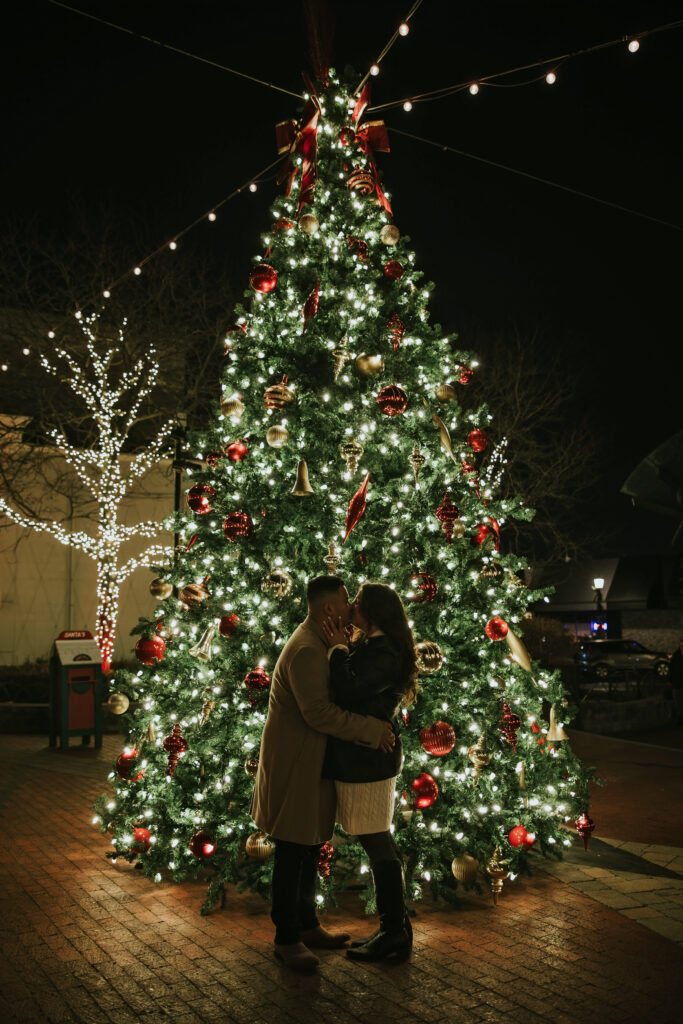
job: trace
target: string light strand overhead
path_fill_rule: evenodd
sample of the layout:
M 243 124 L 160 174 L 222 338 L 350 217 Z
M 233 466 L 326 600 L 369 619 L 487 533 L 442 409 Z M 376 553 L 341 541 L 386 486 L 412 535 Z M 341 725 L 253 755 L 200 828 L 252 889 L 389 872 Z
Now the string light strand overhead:
M 379 75 L 381 63 L 393 46 L 399 37 L 406 37 L 410 32 L 409 22 L 420 6 L 422 0 L 417 0 L 413 4 L 405 18 L 394 32 L 377 58 L 354 91 L 354 95 L 358 95 L 367 81 L 370 74 L 374 77 Z

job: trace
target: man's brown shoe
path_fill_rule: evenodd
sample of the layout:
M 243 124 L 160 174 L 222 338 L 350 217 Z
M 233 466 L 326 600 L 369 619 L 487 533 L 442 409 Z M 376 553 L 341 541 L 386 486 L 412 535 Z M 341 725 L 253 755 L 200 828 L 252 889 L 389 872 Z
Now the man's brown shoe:
M 307 949 L 303 942 L 298 943 L 274 945 L 274 955 L 284 966 L 292 970 L 300 972 L 309 972 L 313 971 L 318 967 L 319 961 L 317 957 Z
M 316 928 L 300 932 L 302 941 L 307 947 L 315 949 L 331 949 L 344 947 L 350 938 L 350 934 L 342 932 L 329 932 L 319 925 Z

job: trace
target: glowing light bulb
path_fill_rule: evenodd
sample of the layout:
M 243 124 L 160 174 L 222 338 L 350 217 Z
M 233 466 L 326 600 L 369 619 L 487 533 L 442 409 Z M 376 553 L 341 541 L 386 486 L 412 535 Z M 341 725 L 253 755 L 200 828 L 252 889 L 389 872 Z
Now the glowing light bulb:
M 551 71 L 546 74 L 545 79 L 546 83 L 550 85 L 555 84 L 556 80 L 556 76 L 555 72 Z
M 370 69 L 370 74 L 374 77 L 375 77 L 380 74 L 380 69 L 379 65 L 375 64 L 373 64 Z
M 212 222 L 216 221 L 216 213 L 212 210 L 208 215 L 208 220 Z
M 169 243 L 169 249 L 172 250 L 176 250 L 177 248 L 177 244 L 174 240 Z
M 408 112 L 412 110 L 412 103 L 408 100 L 404 102 L 403 107 L 404 111 Z
M 257 191 L 257 187 L 256 183 L 252 182 L 249 186 L 249 191 L 253 193 Z
M 409 25 L 405 22 L 399 26 L 398 34 L 404 37 L 408 35 L 409 31 Z
M 133 273 L 137 276 L 141 275 L 142 271 L 140 267 L 138 266 L 137 265 L 134 269 Z
M 469 93 L 473 96 L 477 95 L 479 91 L 479 85 L 476 83 L 472 83 L 469 87 Z
M 26 347 L 22 349 L 22 351 L 25 356 L 29 355 L 30 350 L 28 350 L 30 349 Z
M 628 44 L 628 49 L 630 53 L 635 53 L 639 50 L 640 44 L 638 39 L 631 39 Z
M 102 294 L 104 298 L 108 299 L 110 297 L 111 293 L 108 289 L 105 289 Z

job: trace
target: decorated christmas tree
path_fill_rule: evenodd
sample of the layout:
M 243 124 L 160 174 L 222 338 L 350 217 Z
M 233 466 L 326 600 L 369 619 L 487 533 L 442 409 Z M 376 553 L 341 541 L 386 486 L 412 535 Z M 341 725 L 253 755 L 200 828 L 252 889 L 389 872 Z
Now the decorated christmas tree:
M 490 882 L 494 895 L 539 852 L 556 856 L 575 839 L 575 819 L 585 842 L 592 824 L 586 815 L 588 775 L 572 752 L 561 724 L 571 717 L 559 677 L 531 663 L 519 634 L 527 606 L 542 595 L 523 586 L 524 559 L 505 550 L 505 524 L 512 517 L 531 518 L 521 502 L 499 494 L 506 443 L 494 443 L 487 407 L 477 402 L 477 362 L 429 319 L 429 293 L 380 183 L 374 153 L 389 149 L 383 124 L 364 119 L 366 100 L 330 71 L 327 81 L 309 87 L 301 119 L 278 126 L 278 140 L 285 158 L 284 189 L 249 277 L 248 301 L 236 310 L 234 328 L 228 333 L 220 400 L 208 430 L 193 441 L 202 467 L 193 477 L 179 526 L 183 550 L 150 587 L 158 602 L 137 650 L 144 667 L 135 675 L 118 674 L 117 687 L 129 701 L 129 740 L 111 776 L 114 792 L 98 800 L 98 822 L 112 837 L 113 855 L 137 861 L 154 880 L 207 873 L 206 911 L 218 900 L 227 882 L 268 893 L 272 844 L 251 822 L 249 811 L 272 670 L 286 640 L 306 614 L 306 580 L 327 571 L 343 577 L 351 595 L 366 579 L 389 583 L 406 603 L 418 647 L 421 693 L 404 715 L 405 762 L 398 781 L 394 836 L 405 858 L 408 895 L 417 899 L 423 890 L 453 900 L 458 886 Z M 360 846 L 339 833 L 321 852 L 321 902 L 347 884 L 370 879 Z

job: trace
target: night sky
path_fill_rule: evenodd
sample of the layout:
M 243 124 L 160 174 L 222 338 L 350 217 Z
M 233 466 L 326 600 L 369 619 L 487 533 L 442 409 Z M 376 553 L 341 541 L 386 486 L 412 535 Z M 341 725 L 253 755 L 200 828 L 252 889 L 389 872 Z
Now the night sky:
M 602 482 L 594 516 L 613 525 L 618 543 L 666 550 L 674 520 L 657 521 L 632 510 L 618 488 L 640 459 L 681 427 L 682 364 L 680 232 L 390 133 L 393 126 L 683 226 L 680 70 L 683 28 L 643 38 L 638 54 L 630 54 L 625 45 L 569 60 L 557 69 L 558 83 L 482 89 L 476 98 L 466 92 L 430 103 L 383 111 L 393 151 L 379 160 L 399 228 L 411 237 L 419 265 L 436 285 L 432 315 L 447 331 L 458 330 L 465 348 L 481 330 L 539 329 L 564 356 L 577 408 L 589 407 L 604 438 Z M 63 212 L 75 197 L 83 212 L 109 204 L 134 227 L 141 211 L 163 242 L 276 157 L 274 124 L 297 114 L 297 100 L 37 0 L 17 5 L 18 25 L 3 35 L 3 222 L 34 218 L 41 230 L 70 229 Z M 424 0 L 411 22 L 410 35 L 396 42 L 373 85 L 373 103 L 381 104 L 642 31 L 683 17 L 681 3 L 481 0 L 466 5 L 447 0 Z M 303 18 L 299 2 L 236 4 L 222 0 L 73 0 L 76 8 L 301 93 L 301 70 L 310 69 Z M 411 3 L 338 1 L 334 66 L 368 70 Z M 195 232 L 213 231 L 231 264 L 246 276 L 277 191 L 273 183 L 227 204 L 215 226 L 200 225 Z

